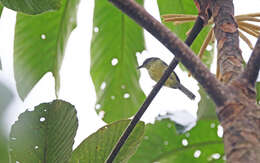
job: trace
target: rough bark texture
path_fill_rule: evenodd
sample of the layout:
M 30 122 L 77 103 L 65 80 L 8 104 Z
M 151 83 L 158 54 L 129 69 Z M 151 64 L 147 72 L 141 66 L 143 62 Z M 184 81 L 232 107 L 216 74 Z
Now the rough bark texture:
M 239 46 L 239 35 L 236 23 L 234 17 L 234 11 L 233 0 L 217 0 L 212 5 L 213 16 L 215 24 L 214 32 L 217 40 L 218 58 L 218 62 L 220 69 L 220 80 L 231 88 L 231 94 L 233 95 L 228 98 L 228 102 L 222 106 L 217 108 L 217 114 L 224 131 L 224 139 L 225 153 L 227 157 L 227 162 L 234 163 L 256 163 L 260 162 L 260 109 L 256 102 L 256 93 L 254 89 L 254 85 L 259 69 L 255 66 L 248 66 L 245 72 L 241 75 L 243 71 L 243 60 Z M 256 48 L 255 53 L 259 55 L 259 44 Z M 251 62 L 255 62 L 256 59 L 251 58 Z M 254 76 L 254 80 L 250 77 Z M 252 72 L 254 75 L 250 75 Z
M 241 73 L 243 68 L 243 60 L 239 46 L 239 35 L 237 27 L 238 27 L 236 22 L 234 18 L 234 9 L 232 0 L 217 0 L 213 5 L 213 16 L 215 24 L 214 31 L 215 36 L 218 41 L 217 45 L 218 53 L 218 61 L 220 68 L 220 72 L 221 80 L 225 83 L 229 83 L 233 77 L 234 77 Z

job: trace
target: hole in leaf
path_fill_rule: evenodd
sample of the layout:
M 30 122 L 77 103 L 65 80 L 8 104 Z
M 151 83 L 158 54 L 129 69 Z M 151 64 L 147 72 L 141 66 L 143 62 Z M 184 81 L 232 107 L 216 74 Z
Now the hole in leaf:
M 46 35 L 45 34 L 41 34 L 41 39 L 45 40 L 46 39 Z
M 222 156 L 218 153 L 215 153 L 211 155 L 212 158 L 217 160 L 218 159 Z
M 94 27 L 94 31 L 95 33 L 99 32 L 99 28 L 98 27 Z
M 187 139 L 183 139 L 182 141 L 182 145 L 185 146 L 189 145 L 188 144 L 188 140 Z
M 223 127 L 220 125 L 218 125 L 217 135 L 221 138 L 223 137 Z
M 45 117 L 41 117 L 40 120 L 40 122 L 44 122 L 45 121 Z
M 150 138 L 148 136 L 144 136 L 144 139 L 147 140 Z
M 112 66 L 116 66 L 118 63 L 118 59 L 117 58 L 113 58 L 111 62 Z
M 101 104 L 96 104 L 95 109 L 97 110 L 101 108 Z
M 130 98 L 130 94 L 129 93 L 125 93 L 123 97 L 126 98 L 124 99 Z
M 211 123 L 210 126 L 211 128 L 215 128 L 215 123 Z
M 104 90 L 106 86 L 106 82 L 102 82 L 101 86 L 100 87 L 101 90 Z
M 201 153 L 201 151 L 200 150 L 196 150 L 194 153 L 194 157 L 196 158 L 200 157 Z
M 168 145 L 168 141 L 164 141 L 164 145 Z
M 37 149 L 40 147 L 38 146 L 33 147 L 36 149 Z
M 111 99 L 114 100 L 115 98 L 115 96 L 111 96 Z

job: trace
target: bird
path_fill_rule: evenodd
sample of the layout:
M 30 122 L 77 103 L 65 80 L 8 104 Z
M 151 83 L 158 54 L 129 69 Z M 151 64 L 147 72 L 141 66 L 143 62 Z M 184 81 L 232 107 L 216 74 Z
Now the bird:
M 155 57 L 151 57 L 146 59 L 141 66 L 138 67 L 138 69 L 142 68 L 146 68 L 148 72 L 150 77 L 155 81 L 158 82 L 163 75 L 165 70 L 169 67 L 168 66 L 164 61 L 159 58 Z M 194 100 L 196 96 L 184 86 L 180 83 L 180 80 L 175 72 L 173 71 L 170 76 L 165 83 L 164 86 L 175 89 L 179 89 L 181 91 L 188 97 L 192 100 Z

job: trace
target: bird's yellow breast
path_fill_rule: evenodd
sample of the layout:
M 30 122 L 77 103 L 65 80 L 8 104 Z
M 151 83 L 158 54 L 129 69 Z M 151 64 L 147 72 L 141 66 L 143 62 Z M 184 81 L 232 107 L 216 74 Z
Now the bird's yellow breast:
M 163 64 L 159 63 L 154 63 L 156 64 L 152 64 L 148 71 L 150 76 L 154 81 L 158 82 L 164 73 L 164 72 L 167 68 L 167 66 Z M 176 78 L 174 73 L 171 73 L 170 77 L 167 80 L 164 85 L 168 87 L 172 87 L 171 88 L 175 87 L 177 83 Z

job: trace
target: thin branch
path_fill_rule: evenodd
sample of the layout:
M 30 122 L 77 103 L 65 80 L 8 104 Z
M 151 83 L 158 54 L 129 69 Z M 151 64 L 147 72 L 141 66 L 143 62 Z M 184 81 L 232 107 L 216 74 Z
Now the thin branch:
M 215 77 L 200 60 L 188 46 L 183 43 L 180 39 L 167 28 L 154 18 L 141 6 L 132 0 L 110 0 L 112 3 L 124 12 L 133 19 L 140 25 L 149 32 L 170 50 L 184 65 L 192 74 L 195 78 L 204 88 L 218 106 L 224 104 L 228 96 L 228 91 L 225 91 L 226 87 L 218 81 Z
M 131 121 L 121 137 L 113 149 L 108 158 L 106 161 L 106 163 L 112 163 L 112 162 L 115 158 L 123 145 L 142 116 L 147 109 L 154 98 L 158 93 L 161 88 L 164 84 L 179 62 L 176 58 L 174 58 L 169 66 L 165 71 L 163 75 L 159 81 L 152 90 L 148 96 L 139 110 Z M 185 43 L 189 46 L 192 44 L 195 39 L 202 29 L 204 24 L 202 19 L 199 17 L 198 17 L 190 33 L 185 41 Z
M 260 37 L 259 37 L 257 42 L 255 46 L 251 56 L 243 73 L 242 74 L 242 78 L 244 78 L 248 80 L 248 82 L 254 86 L 257 78 L 258 76 L 259 71 L 260 67 Z
M 128 126 L 108 157 L 108 158 L 106 161 L 106 163 L 112 163 L 112 162 L 115 158 L 134 128 L 149 106 L 152 101 L 166 81 L 175 68 L 179 62 L 176 58 L 174 58 L 169 66 L 165 71 L 163 75 L 159 81 L 152 90 L 148 96 L 139 110 L 131 121 Z M 199 17 L 197 17 L 196 21 L 190 33 L 185 41 L 185 43 L 189 46 L 191 45 L 197 36 L 203 28 L 203 24 L 204 24 L 203 20 Z
M 121 148 L 124 144 L 128 137 L 131 133 L 134 128 L 144 113 L 147 109 L 150 104 L 161 88 L 173 71 L 176 66 L 177 66 L 178 62 L 176 59 L 173 59 L 169 66 L 165 71 L 163 76 L 162 77 L 154 87 L 139 110 L 131 121 L 121 137 L 120 138 L 113 150 L 106 161 L 106 163 L 112 163 L 115 158 L 120 150 Z

